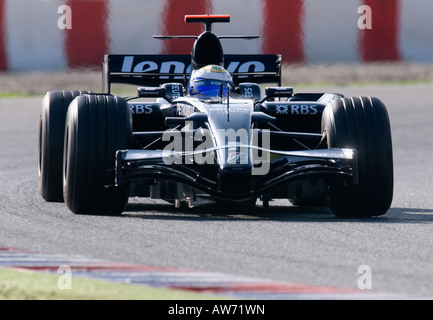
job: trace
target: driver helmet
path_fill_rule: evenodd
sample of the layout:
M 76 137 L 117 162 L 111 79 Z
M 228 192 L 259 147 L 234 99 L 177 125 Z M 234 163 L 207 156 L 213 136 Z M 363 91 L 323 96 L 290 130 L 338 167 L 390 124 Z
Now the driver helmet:
M 208 65 L 197 70 L 193 71 L 190 81 L 189 86 L 189 90 L 191 95 L 197 95 L 197 94 L 216 97 L 220 96 L 221 84 L 223 89 L 222 95 L 225 96 L 227 95 L 227 90 L 234 91 L 234 85 L 233 80 L 230 74 L 222 67 L 218 65 Z

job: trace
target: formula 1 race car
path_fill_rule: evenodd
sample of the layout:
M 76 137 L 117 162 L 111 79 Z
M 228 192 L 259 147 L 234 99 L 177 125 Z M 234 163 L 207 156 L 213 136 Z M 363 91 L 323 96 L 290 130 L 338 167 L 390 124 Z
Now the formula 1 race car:
M 213 23 L 230 21 L 229 15 L 199 15 L 185 17 L 185 21 L 203 23 L 206 30 L 198 36 L 154 36 L 161 39 L 195 38 L 191 55 L 106 55 L 103 66 L 103 93 L 80 91 L 50 91 L 43 98 L 39 134 L 39 190 L 45 201 L 64 201 L 72 212 L 80 214 L 117 215 L 126 209 L 129 197 L 147 197 L 168 201 L 178 207 L 190 207 L 208 203 L 232 203 L 251 205 L 260 200 L 266 208 L 272 199 L 286 199 L 297 206 L 327 206 L 339 217 L 366 217 L 384 215 L 391 205 L 393 193 L 393 163 L 390 125 L 387 110 L 379 99 L 372 97 L 348 97 L 332 93 L 295 93 L 292 87 L 281 87 L 281 56 L 264 54 L 248 55 L 224 55 L 220 39 L 228 38 L 252 39 L 257 36 L 216 36 L 211 29 Z M 113 82 L 138 85 L 137 96 L 124 98 L 111 94 Z

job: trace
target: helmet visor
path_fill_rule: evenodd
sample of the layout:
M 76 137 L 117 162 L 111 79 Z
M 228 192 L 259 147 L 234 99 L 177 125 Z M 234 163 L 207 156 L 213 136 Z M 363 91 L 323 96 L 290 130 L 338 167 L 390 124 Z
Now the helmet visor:
M 193 85 L 191 89 L 193 94 L 198 94 L 208 96 L 216 97 L 221 95 L 221 88 L 222 90 L 222 96 L 227 96 L 227 94 L 228 90 L 232 90 L 232 84 L 228 82 L 224 81 L 207 79 L 201 79 L 203 80 L 197 79 L 199 80 L 194 81 Z

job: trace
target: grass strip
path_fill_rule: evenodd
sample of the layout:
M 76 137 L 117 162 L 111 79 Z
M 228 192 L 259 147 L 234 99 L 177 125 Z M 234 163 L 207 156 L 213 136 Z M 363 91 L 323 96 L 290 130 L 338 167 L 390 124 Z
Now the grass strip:
M 202 294 L 180 290 L 175 290 L 163 288 L 155 288 L 146 286 L 111 282 L 94 279 L 76 277 L 72 276 L 70 289 L 60 289 L 59 283 L 61 275 L 50 274 L 46 273 L 23 270 L 0 268 L 0 300 L 210 300 L 227 299 L 227 298 L 215 295 L 210 295 Z

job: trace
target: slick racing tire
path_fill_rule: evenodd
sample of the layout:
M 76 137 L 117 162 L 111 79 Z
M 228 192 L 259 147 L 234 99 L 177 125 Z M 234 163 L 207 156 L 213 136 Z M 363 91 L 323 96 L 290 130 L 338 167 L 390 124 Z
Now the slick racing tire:
M 40 114 L 38 144 L 38 181 L 39 193 L 46 201 L 53 202 L 63 202 L 62 172 L 63 156 L 63 149 L 65 125 L 66 114 L 70 103 L 74 98 L 83 94 L 90 93 L 87 91 L 76 91 L 59 90 L 47 92 L 42 101 L 42 106 Z
M 115 162 L 115 151 L 130 147 L 132 139 L 132 123 L 131 112 L 126 100 L 113 95 L 84 95 L 76 98 L 71 104 L 68 111 L 66 122 L 63 168 L 63 183 L 65 204 L 73 212 L 79 214 L 106 215 L 118 215 L 123 212 L 128 202 L 129 190 L 127 186 L 118 187 L 114 186 Z
M 393 162 L 391 133 L 388 113 L 384 105 L 379 99 L 371 97 L 354 97 L 332 100 L 326 107 L 322 116 L 322 132 L 326 135 L 328 148 L 349 148 L 357 150 L 358 177 L 358 185 L 335 181 L 329 185 L 329 204 L 331 209 L 337 217 L 366 217 L 377 216 L 385 214 L 391 205 L 393 194 Z

